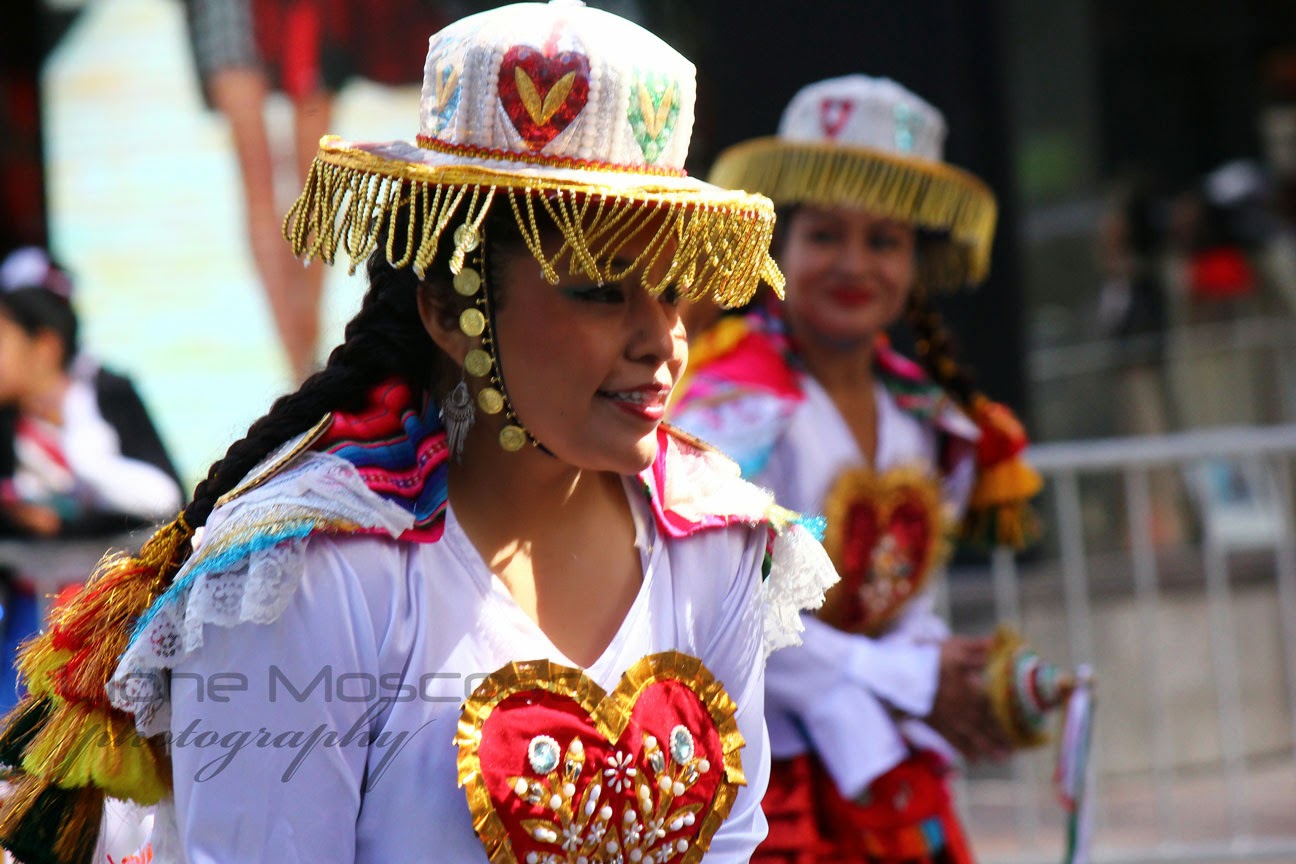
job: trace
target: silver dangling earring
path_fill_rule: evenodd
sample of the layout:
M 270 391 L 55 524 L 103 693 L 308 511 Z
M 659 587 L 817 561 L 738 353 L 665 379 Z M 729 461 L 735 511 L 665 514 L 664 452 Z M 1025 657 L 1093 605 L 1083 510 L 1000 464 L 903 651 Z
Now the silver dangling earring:
M 456 461 L 460 460 L 468 432 L 475 421 L 475 407 L 465 379 L 461 380 L 445 398 L 440 410 L 440 416 L 446 431 L 449 449 Z

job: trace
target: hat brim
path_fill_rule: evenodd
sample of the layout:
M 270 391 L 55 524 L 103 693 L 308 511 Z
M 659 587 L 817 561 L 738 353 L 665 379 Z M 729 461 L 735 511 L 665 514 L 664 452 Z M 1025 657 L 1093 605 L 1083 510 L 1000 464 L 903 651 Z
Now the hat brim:
M 943 261 L 932 278 L 949 288 L 964 282 L 979 283 L 987 277 L 997 213 L 996 199 L 987 185 L 973 175 L 946 163 L 871 149 L 816 142 L 802 142 L 776 137 L 764 137 L 743 142 L 720 153 L 707 180 L 725 188 L 740 189 L 768 196 L 779 206 L 802 204 L 856 207 L 927 230 L 948 232 L 956 248 L 951 260 Z
M 395 266 L 412 266 L 420 275 L 433 258 L 443 233 L 463 225 L 479 228 L 491 201 L 505 196 L 517 218 L 519 231 L 549 280 L 557 281 L 557 260 L 567 256 L 571 270 L 604 279 L 624 278 L 639 267 L 611 268 L 616 253 L 636 231 L 633 226 L 655 220 L 653 240 L 635 262 L 654 262 L 667 239 L 675 243 L 669 268 L 644 286 L 656 292 L 673 285 L 682 295 L 695 298 L 709 295 L 724 307 L 745 304 L 764 280 L 781 293 L 783 279 L 768 252 L 775 218 L 773 203 L 761 195 L 726 189 L 690 176 L 652 173 L 596 164 L 573 166 L 532 163 L 429 150 L 410 142 L 352 143 L 328 135 L 322 141 L 303 193 L 285 218 L 285 233 L 298 257 L 317 257 L 331 263 L 340 248 L 348 253 L 353 267 L 373 253 L 385 236 L 387 260 Z M 541 223 L 556 229 L 565 239 L 561 252 L 548 258 L 541 250 Z M 417 221 L 423 231 L 400 238 L 394 229 L 401 215 Z

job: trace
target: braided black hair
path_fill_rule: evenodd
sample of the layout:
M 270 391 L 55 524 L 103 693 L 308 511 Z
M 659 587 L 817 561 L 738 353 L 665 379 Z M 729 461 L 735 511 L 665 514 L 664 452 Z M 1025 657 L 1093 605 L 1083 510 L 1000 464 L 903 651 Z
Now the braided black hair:
M 944 324 L 943 318 L 928 297 L 926 291 L 919 287 L 911 292 L 904 314 L 906 320 L 913 334 L 917 358 L 924 371 L 966 411 L 970 413 L 974 404 L 980 395 L 970 370 L 959 361 L 956 342 Z
M 280 444 L 312 427 L 327 413 L 334 410 L 353 411 L 362 407 L 371 388 L 386 377 L 401 376 L 417 394 L 426 391 L 435 356 L 442 353 L 424 329 L 417 307 L 418 279 L 410 270 L 393 268 L 379 250 L 367 262 L 369 286 L 360 309 L 345 328 L 345 340 L 332 351 L 324 368 L 307 379 L 296 391 L 280 397 L 266 414 L 252 424 L 245 436 L 234 443 L 195 488 L 193 499 L 183 512 L 184 519 L 192 528 L 204 524 L 216 501 Z
M 353 411 L 362 408 L 371 389 L 381 381 L 398 375 L 419 396 L 426 394 L 439 401 L 460 378 L 460 366 L 438 346 L 424 328 L 418 305 L 419 292 L 425 292 L 447 328 L 455 327 L 460 312 L 474 303 L 454 292 L 449 267 L 453 243 L 443 242 L 421 280 L 409 267 L 395 268 L 386 260 L 385 239 L 380 236 L 378 246 L 367 262 L 368 288 L 360 310 L 345 328 L 344 341 L 331 352 L 324 368 L 306 380 L 296 391 L 279 398 L 265 415 L 253 423 L 244 437 L 233 444 L 196 487 L 192 501 L 182 514 L 190 528 L 204 524 L 216 502 L 279 445 L 309 429 L 331 410 Z M 489 248 L 482 250 L 491 265 L 498 255 L 521 244 L 520 235 L 506 208 L 495 207 L 488 214 L 483 225 Z M 492 298 L 498 305 L 503 299 L 502 285 L 491 285 Z M 407 228 L 401 219 L 391 230 L 404 237 Z M 497 274 L 502 268 L 491 266 L 488 272 Z

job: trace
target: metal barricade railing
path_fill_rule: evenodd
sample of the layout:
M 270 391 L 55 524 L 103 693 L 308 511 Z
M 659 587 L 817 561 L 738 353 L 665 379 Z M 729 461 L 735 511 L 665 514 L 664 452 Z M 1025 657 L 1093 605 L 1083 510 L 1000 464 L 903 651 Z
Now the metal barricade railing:
M 1105 862 L 1296 860 L 1296 523 L 1293 519 L 1292 461 L 1296 458 L 1296 426 L 1204 430 L 1164 437 L 1051 444 L 1034 447 L 1029 456 L 1048 482 L 1039 503 L 1048 538 L 1040 549 L 1019 559 L 1003 549 L 992 554 L 988 580 L 967 567 L 953 570 L 948 600 L 956 629 L 973 630 L 998 620 L 1016 624 L 1044 655 L 1068 664 L 1090 663 L 1095 667 L 1098 702 L 1094 746 L 1094 860 Z M 1006 766 L 972 768 L 962 785 L 962 805 L 981 861 L 1019 863 L 1061 860 L 1065 828 L 1051 789 L 1051 747 L 1048 751 L 1014 756 Z M 1154 481 L 1169 476 L 1177 493 L 1172 504 L 1191 512 L 1196 528 L 1173 545 L 1156 541 Z

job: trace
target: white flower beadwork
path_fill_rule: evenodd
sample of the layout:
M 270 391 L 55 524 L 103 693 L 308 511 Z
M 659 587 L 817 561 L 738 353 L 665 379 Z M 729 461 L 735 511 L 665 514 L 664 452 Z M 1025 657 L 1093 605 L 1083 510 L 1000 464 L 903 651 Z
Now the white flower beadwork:
M 632 764 L 632 759 L 629 753 L 618 750 L 608 761 L 609 767 L 604 770 L 604 775 L 608 786 L 616 792 L 620 792 L 629 787 L 638 773 Z

